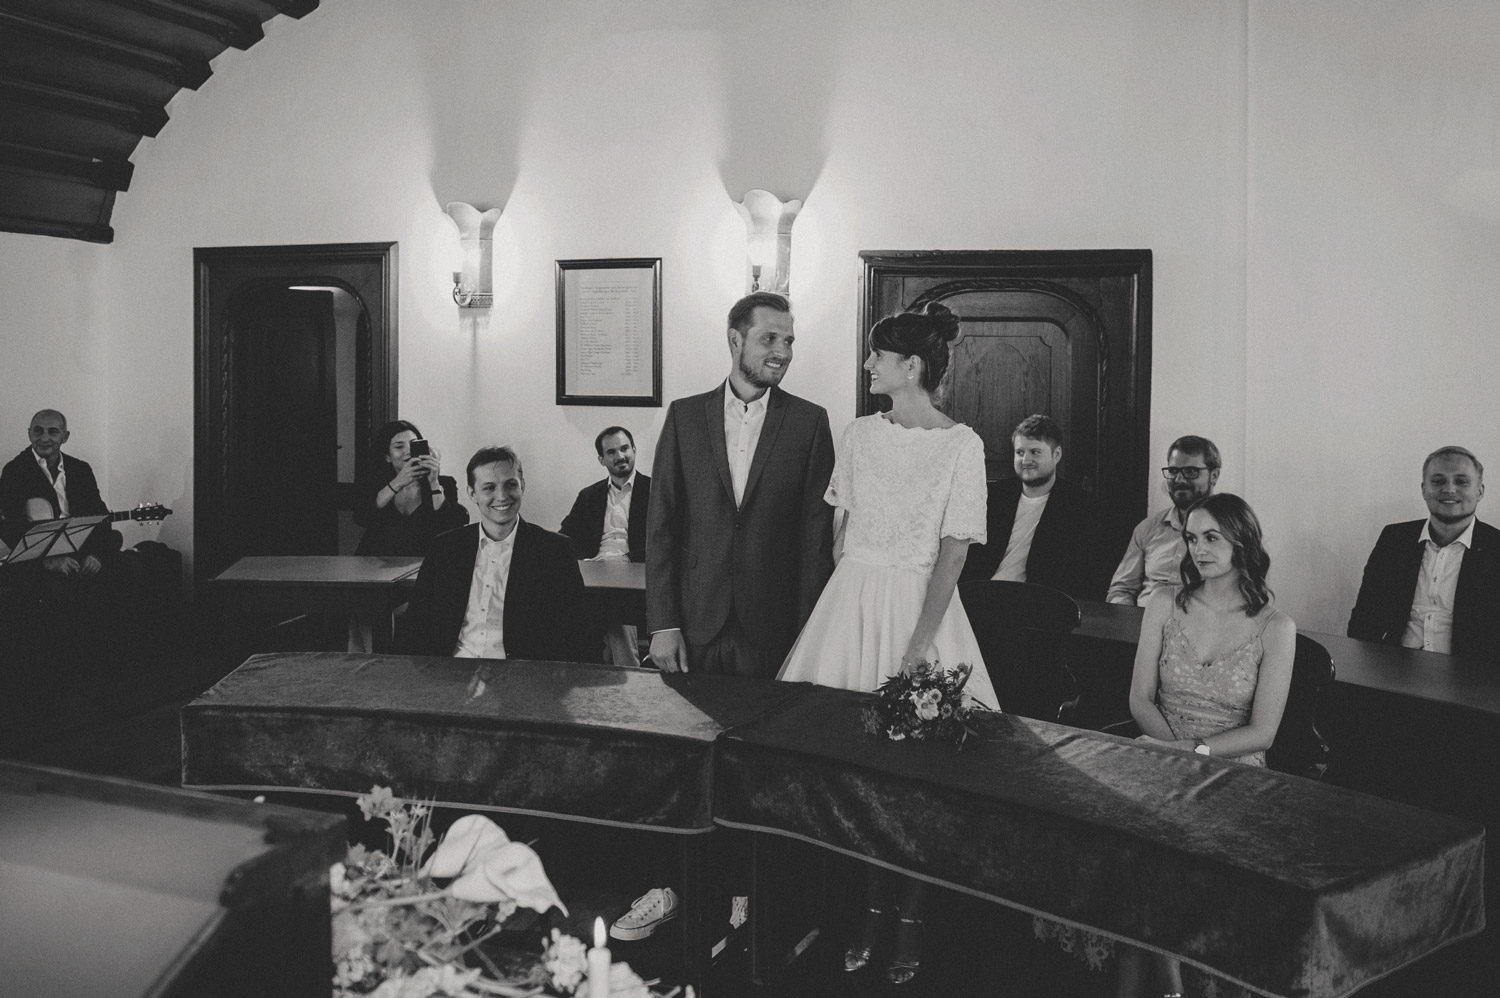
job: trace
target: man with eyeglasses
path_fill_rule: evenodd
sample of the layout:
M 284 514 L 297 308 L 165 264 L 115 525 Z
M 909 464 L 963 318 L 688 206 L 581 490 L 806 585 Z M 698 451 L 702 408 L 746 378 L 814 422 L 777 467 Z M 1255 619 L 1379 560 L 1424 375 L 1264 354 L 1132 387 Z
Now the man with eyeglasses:
M 1476 508 L 1484 493 L 1483 466 L 1475 455 L 1463 447 L 1446 446 L 1435 451 L 1424 460 L 1421 490 L 1429 517 L 1385 526 L 1365 566 L 1361 587 L 1346 630 L 1349 637 L 1500 662 L 1500 543 L 1500 530 L 1476 519 Z
M 1213 442 L 1202 437 L 1187 434 L 1174 441 L 1168 451 L 1168 464 L 1160 470 L 1173 505 L 1163 513 L 1149 515 L 1135 527 L 1125 553 L 1116 570 L 1106 596 L 1108 602 L 1129 605 L 1144 605 L 1158 587 L 1178 584 L 1180 580 L 1180 562 L 1186 550 L 1181 534 L 1187 509 L 1200 499 L 1212 493 L 1219 476 L 1221 462 L 1219 450 Z

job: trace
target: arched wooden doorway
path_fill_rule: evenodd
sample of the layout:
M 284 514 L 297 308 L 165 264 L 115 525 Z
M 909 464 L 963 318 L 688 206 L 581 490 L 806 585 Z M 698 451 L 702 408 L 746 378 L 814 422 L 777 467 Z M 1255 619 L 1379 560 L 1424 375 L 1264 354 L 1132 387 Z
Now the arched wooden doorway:
M 393 416 L 397 393 L 395 243 L 196 249 L 196 296 L 194 536 L 195 579 L 209 578 L 245 554 L 331 554 L 339 551 L 339 517 L 352 507 L 353 484 L 362 473 L 372 429 Z

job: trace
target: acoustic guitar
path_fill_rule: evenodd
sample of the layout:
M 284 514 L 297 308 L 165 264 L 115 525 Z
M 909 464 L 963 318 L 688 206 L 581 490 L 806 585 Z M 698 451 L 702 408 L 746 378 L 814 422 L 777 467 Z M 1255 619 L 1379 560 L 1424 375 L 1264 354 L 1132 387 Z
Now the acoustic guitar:
M 152 521 L 160 521 L 172 514 L 172 510 L 159 503 L 149 502 L 139 504 L 132 509 L 107 513 L 107 522 L 113 523 L 128 520 L 147 522 Z M 27 503 L 27 514 L 33 523 L 55 522 L 57 518 L 51 517 L 51 506 L 45 499 L 30 499 Z

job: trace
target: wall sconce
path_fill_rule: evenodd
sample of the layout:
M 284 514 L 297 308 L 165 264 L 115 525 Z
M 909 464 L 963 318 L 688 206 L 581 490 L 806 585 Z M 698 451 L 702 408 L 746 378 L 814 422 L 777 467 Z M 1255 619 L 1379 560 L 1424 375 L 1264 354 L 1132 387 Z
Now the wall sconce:
M 445 206 L 445 211 L 457 227 L 462 247 L 462 270 L 453 272 L 452 298 L 461 309 L 489 309 L 493 302 L 492 265 L 492 232 L 502 213 L 501 209 L 493 208 L 482 212 L 471 205 L 460 201 L 452 201 Z
M 736 206 L 747 225 L 747 254 L 750 273 L 749 291 L 763 290 L 786 294 L 789 290 L 790 235 L 793 223 L 802 206 L 802 200 L 792 199 L 784 202 L 769 192 L 761 189 L 751 189 Z

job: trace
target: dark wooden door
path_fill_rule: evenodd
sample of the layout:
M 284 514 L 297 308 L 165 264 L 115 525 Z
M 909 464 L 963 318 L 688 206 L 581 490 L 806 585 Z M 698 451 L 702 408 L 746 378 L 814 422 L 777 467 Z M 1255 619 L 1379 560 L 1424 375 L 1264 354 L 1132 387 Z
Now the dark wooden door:
M 865 252 L 857 355 L 862 363 L 869 329 L 882 316 L 937 300 L 960 316 L 962 332 L 938 405 L 951 417 L 972 426 L 984 441 L 990 479 L 1012 477 L 1010 432 L 1021 419 L 1035 412 L 1050 415 L 1062 426 L 1065 442 L 1061 473 L 1104 502 L 1125 523 L 1145 515 L 1149 437 L 1150 329 L 1150 250 L 1105 251 L 997 251 Z M 861 415 L 881 410 L 887 400 L 868 394 L 864 372 L 858 371 L 858 410 Z
M 397 393 L 396 244 L 395 243 L 204 248 L 194 250 L 196 300 L 194 510 L 194 577 L 212 578 L 242 555 L 258 553 L 337 553 L 337 510 L 349 507 L 353 487 L 346 485 L 324 498 L 324 488 L 338 477 L 338 401 L 342 399 L 356 449 L 355 476 L 366 470 L 366 446 L 374 428 L 393 417 Z M 354 326 L 352 379 L 346 362 L 341 384 L 329 355 L 334 338 L 308 332 L 322 327 L 327 315 L 322 304 L 297 304 L 310 301 L 329 303 L 335 329 L 339 321 L 334 294 L 349 294 L 359 311 Z M 291 292 L 293 286 L 317 286 L 318 292 Z M 292 521 L 311 511 L 313 521 L 303 525 Z
M 243 555 L 304 554 L 337 554 L 338 538 L 335 490 L 337 482 L 337 383 L 332 293 L 263 286 L 237 299 L 228 319 L 234 326 L 236 389 L 228 479 L 232 484 L 230 518 Z

